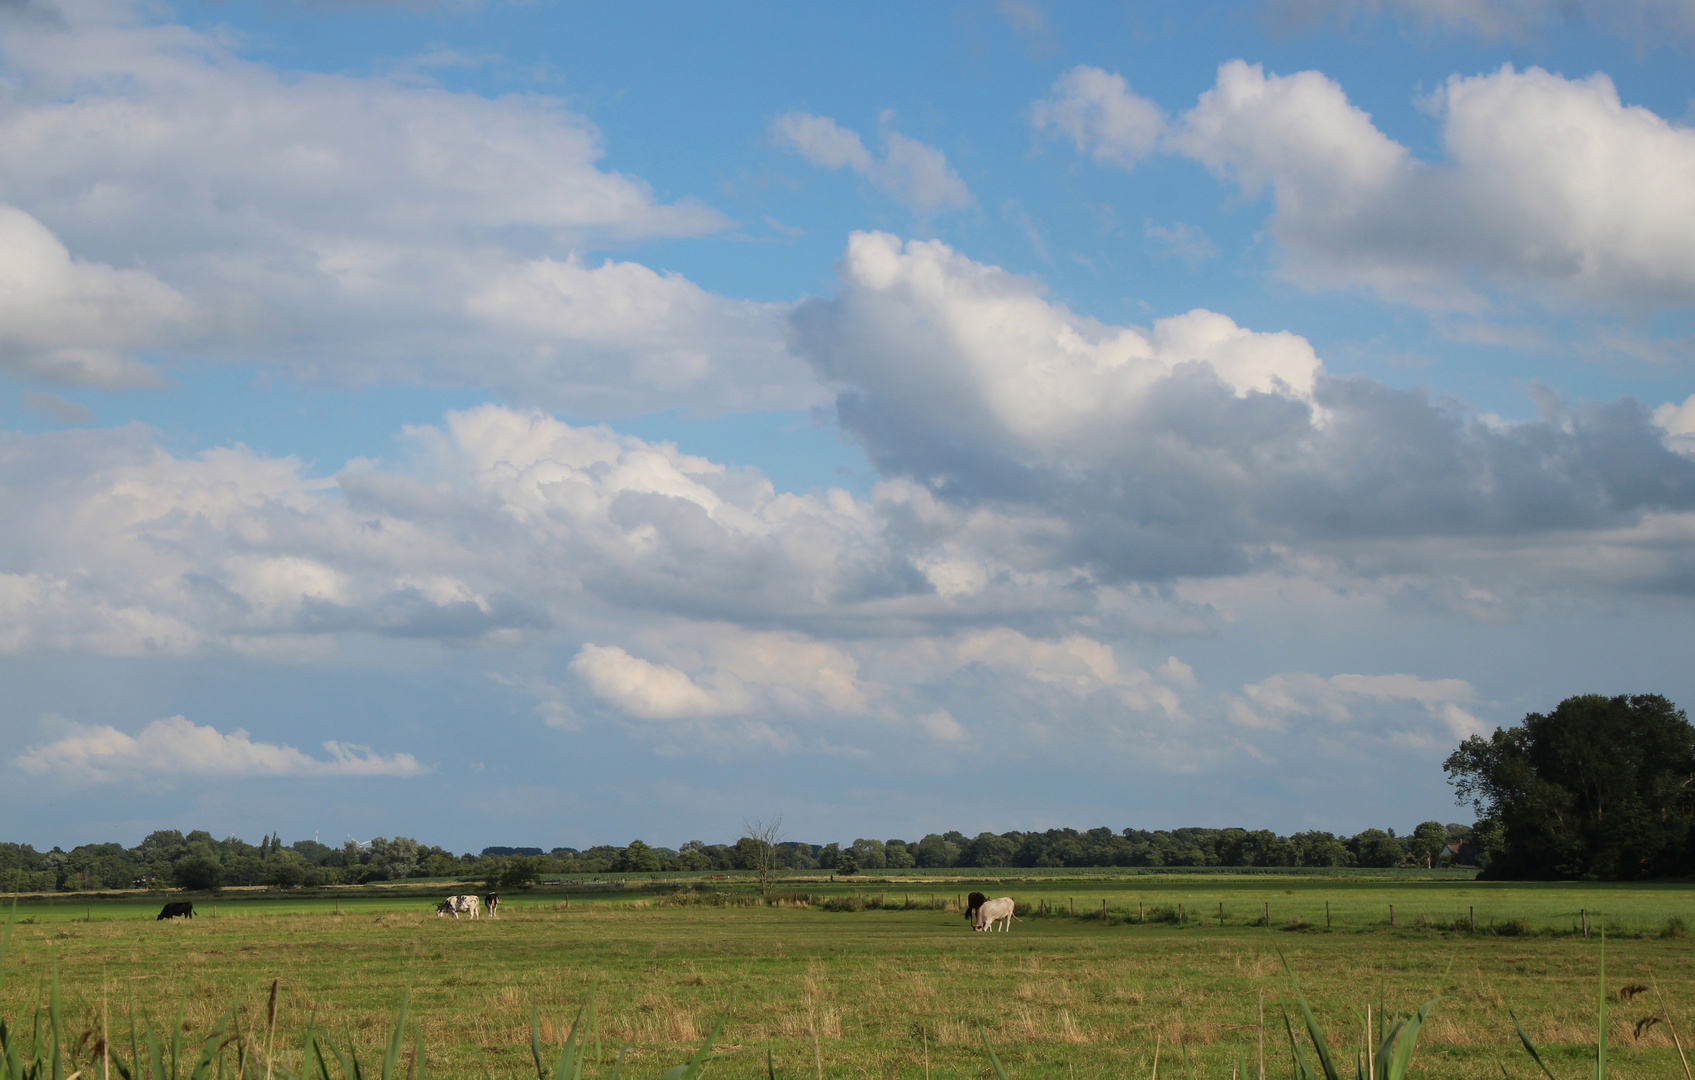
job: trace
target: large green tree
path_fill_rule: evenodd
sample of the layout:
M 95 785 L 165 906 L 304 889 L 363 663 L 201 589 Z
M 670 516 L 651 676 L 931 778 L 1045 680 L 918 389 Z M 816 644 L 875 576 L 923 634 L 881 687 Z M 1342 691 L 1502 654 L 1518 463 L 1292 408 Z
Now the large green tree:
M 1499 820 L 1503 850 L 1491 861 L 1487 874 L 1500 877 L 1583 877 L 1617 879 L 1688 871 L 1691 829 L 1695 822 L 1695 731 L 1682 711 L 1660 695 L 1615 696 L 1587 695 L 1565 699 L 1550 714 L 1530 713 L 1520 725 L 1465 739 L 1444 764 L 1461 802 L 1470 801 L 1483 818 Z

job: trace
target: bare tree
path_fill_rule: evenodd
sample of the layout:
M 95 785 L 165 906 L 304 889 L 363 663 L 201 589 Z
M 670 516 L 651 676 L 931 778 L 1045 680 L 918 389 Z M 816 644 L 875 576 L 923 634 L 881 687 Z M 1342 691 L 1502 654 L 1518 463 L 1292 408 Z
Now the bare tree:
M 776 847 L 782 838 L 782 817 L 778 815 L 768 819 L 756 818 L 744 822 L 744 839 L 748 852 L 750 866 L 756 873 L 762 894 L 769 892 L 778 867 Z

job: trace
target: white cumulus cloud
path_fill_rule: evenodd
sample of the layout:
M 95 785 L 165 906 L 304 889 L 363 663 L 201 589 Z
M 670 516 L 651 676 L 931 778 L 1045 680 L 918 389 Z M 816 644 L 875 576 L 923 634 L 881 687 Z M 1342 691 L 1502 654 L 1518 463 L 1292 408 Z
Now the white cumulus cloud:
M 591 266 L 589 251 L 648 239 L 708 236 L 731 224 L 723 214 L 694 200 L 660 201 L 642 179 L 602 167 L 601 135 L 588 120 L 547 95 L 457 93 L 396 77 L 291 72 L 247 57 L 233 35 L 156 21 L 159 11 L 122 0 L 64 0 L 49 19 L 0 9 L 0 57 L 8 77 L 0 107 L 0 190 L 0 369 L 53 379 L 115 385 L 149 379 L 138 357 L 152 350 L 180 358 L 239 358 L 342 384 L 392 381 L 491 386 L 514 400 L 583 412 L 807 407 L 818 400 L 815 381 L 782 347 L 779 310 L 720 298 L 685 280 L 627 261 Z
M 36 775 L 49 775 L 76 782 L 105 782 L 117 780 L 234 779 L 253 777 L 416 777 L 432 771 L 406 752 L 383 756 L 366 747 L 333 741 L 322 743 L 328 758 L 316 758 L 290 746 L 255 741 L 241 728 L 225 734 L 210 726 L 197 725 L 180 715 L 151 722 L 134 736 L 107 725 L 74 725 L 71 732 L 50 743 L 28 750 L 14 759 L 15 766 Z
M 1220 66 L 1215 86 L 1170 125 L 1159 147 L 1195 158 L 1251 194 L 1269 190 L 1275 206 L 1270 226 L 1282 246 L 1285 272 L 1306 284 L 1327 288 L 1369 287 L 1385 297 L 1436 307 L 1477 308 L 1486 304 L 1467 279 L 1477 273 L 1497 288 L 1613 306 L 1681 306 L 1695 300 L 1695 132 L 1623 100 L 1604 73 L 1573 80 L 1535 68 L 1449 78 L 1426 102 L 1442 124 L 1443 159 L 1423 161 L 1381 131 L 1336 82 L 1313 70 L 1281 76 L 1236 59 Z M 1103 71 L 1079 69 L 1063 78 L 1037 117 L 1146 110 L 1153 106 Z M 1092 157 L 1128 167 L 1148 152 L 1151 138 L 1137 129 L 1075 123 L 1065 128 Z
M 869 153 L 858 133 L 837 124 L 832 118 L 791 111 L 772 122 L 772 137 L 815 165 L 830 169 L 849 168 L 877 188 L 921 215 L 967 208 L 975 204 L 968 187 L 949 165 L 943 151 L 907 136 L 892 128 L 892 114 L 885 112 L 879 125 L 883 149 L 881 158 Z
M 1166 120 L 1156 104 L 1132 92 L 1124 77 L 1087 65 L 1080 65 L 1063 74 L 1054 85 L 1051 98 L 1038 100 L 1032 108 L 1032 121 L 1038 130 L 1051 130 L 1069 137 L 1077 149 L 1103 162 L 1124 166 L 1133 165 L 1154 151 L 1165 132 Z
M 1327 678 L 1307 673 L 1280 674 L 1243 687 L 1241 695 L 1228 702 L 1231 721 L 1246 728 L 1284 731 L 1316 721 L 1337 724 L 1367 723 L 1391 727 L 1391 737 L 1410 738 L 1422 744 L 1433 740 L 1432 727 L 1444 738 L 1462 739 L 1487 729 L 1467 708 L 1477 699 L 1471 683 L 1456 679 L 1425 679 L 1405 674 L 1371 675 L 1342 674 Z M 1412 705 L 1423 714 L 1424 723 L 1410 730 L 1392 708 L 1387 716 L 1379 715 L 1385 706 Z
M 840 263 L 837 295 L 801 304 L 792 318 L 794 346 L 838 387 L 837 415 L 887 477 L 880 502 L 911 514 L 910 529 L 937 539 L 916 563 L 942 594 L 972 598 L 1002 575 L 1085 567 L 1109 578 L 1235 574 L 1282 562 L 1295 551 L 1326 552 L 1352 562 L 1379 545 L 1401 545 L 1392 559 L 1412 557 L 1407 546 L 1448 538 L 1419 564 L 1483 556 L 1490 535 L 1542 549 L 1519 567 L 1545 566 L 1555 532 L 1632 529 L 1663 513 L 1681 519 L 1695 510 L 1695 465 L 1668 450 L 1648 411 L 1631 401 L 1557 409 L 1535 422 L 1508 424 L 1367 379 L 1329 376 L 1308 341 L 1294 333 L 1254 331 L 1219 313 L 1197 310 L 1140 328 L 1100 323 L 1046 299 L 1039 283 L 969 259 L 943 243 L 856 233 Z M 1644 543 L 1626 561 L 1641 570 L 1652 546 Z M 1676 574 L 1669 551 L 1661 570 Z
M 197 311 L 183 295 L 148 272 L 74 259 L 60 239 L 33 217 L 16 207 L 0 205 L 0 371 L 59 382 L 119 386 L 155 383 L 158 377 L 133 356 L 137 351 L 192 339 L 199 332 Z

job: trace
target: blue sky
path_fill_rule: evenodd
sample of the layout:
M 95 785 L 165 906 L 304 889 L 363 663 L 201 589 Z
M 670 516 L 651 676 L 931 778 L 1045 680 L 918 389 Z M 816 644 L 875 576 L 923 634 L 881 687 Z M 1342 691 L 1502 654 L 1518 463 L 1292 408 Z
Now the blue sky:
M 782 813 L 797 840 L 1073 825 L 1357 828 L 1459 819 L 1439 766 L 1456 741 L 1582 692 L 1693 694 L 1686 658 L 1695 536 L 1695 82 L 1695 6 L 1479 0 L 1296 0 L 1178 5 L 989 3 L 798 10 L 791 5 L 336 4 L 16 1 L 0 11 L 0 491 L 0 812 L 8 838 L 46 844 L 136 838 L 159 826 L 336 837 L 405 834 L 460 848 L 730 838 L 747 818 Z

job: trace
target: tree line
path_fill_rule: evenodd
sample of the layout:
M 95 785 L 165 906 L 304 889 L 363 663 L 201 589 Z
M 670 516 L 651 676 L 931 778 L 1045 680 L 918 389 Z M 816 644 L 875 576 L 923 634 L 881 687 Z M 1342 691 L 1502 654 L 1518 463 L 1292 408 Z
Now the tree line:
M 28 845 L 0 842 L 0 891 L 70 891 L 165 886 L 194 889 L 263 884 L 280 888 L 427 878 L 482 881 L 493 887 L 520 887 L 548 877 L 677 871 L 752 871 L 765 888 L 778 870 L 842 873 L 913 868 L 1088 867 L 1366 867 L 1477 865 L 1485 877 L 1629 879 L 1695 874 L 1695 731 L 1682 710 L 1660 695 L 1583 696 L 1568 698 L 1547 714 L 1529 713 L 1520 724 L 1464 740 L 1444 763 L 1451 784 L 1479 816 L 1471 826 L 1426 821 L 1404 836 L 1376 827 L 1346 837 L 1319 830 L 1282 835 L 1239 828 L 1113 829 L 929 833 L 917 840 L 865 838 L 821 845 L 780 840 L 780 821 L 749 822 L 748 833 L 729 845 L 691 840 L 674 849 L 645 843 L 555 849 L 496 847 L 462 855 L 403 836 L 335 846 L 304 840 L 285 845 L 275 833 L 254 845 L 233 836 L 218 841 L 208 832 L 155 831 L 133 849 L 113 842 L 40 852 Z
M 730 845 L 691 840 L 675 849 L 634 840 L 624 845 L 599 845 L 585 849 L 492 847 L 462 855 L 403 836 L 330 846 L 308 839 L 285 845 L 278 835 L 265 836 L 257 846 L 233 836 L 218 840 L 205 831 L 156 830 L 133 848 L 106 842 L 41 852 L 26 844 L 0 843 L 0 892 L 79 891 L 167 887 L 200 890 L 234 886 L 305 887 L 415 879 L 477 880 L 494 887 L 520 887 L 550 877 L 674 871 L 823 871 L 840 874 L 912 868 L 1083 867 L 1376 867 L 1445 865 L 1455 857 L 1447 845 L 1471 840 L 1473 827 L 1430 821 L 1401 837 L 1392 829 L 1368 829 L 1349 838 L 1315 830 L 1282 837 L 1268 830 L 1185 828 L 1172 830 L 1052 829 L 1041 832 L 930 833 L 917 840 L 863 838 L 821 845 L 746 835 Z

